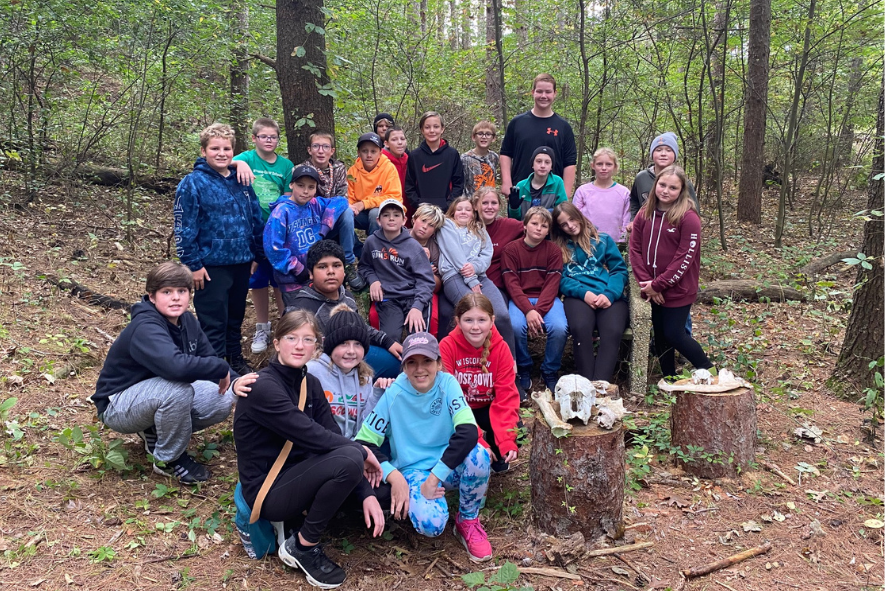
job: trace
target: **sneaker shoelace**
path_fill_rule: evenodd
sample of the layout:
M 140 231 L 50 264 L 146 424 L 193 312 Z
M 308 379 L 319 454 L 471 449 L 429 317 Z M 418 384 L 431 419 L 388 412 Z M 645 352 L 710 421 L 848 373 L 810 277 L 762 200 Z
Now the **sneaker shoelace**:
M 464 520 L 460 523 L 464 529 L 465 539 L 469 542 L 481 542 L 489 539 L 484 529 L 477 518 L 472 520 Z

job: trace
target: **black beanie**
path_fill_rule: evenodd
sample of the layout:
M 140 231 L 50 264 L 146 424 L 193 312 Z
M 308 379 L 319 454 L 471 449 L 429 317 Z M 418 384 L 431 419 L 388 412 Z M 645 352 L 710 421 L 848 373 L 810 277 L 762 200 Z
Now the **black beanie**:
M 556 163 L 556 161 L 553 149 L 547 146 L 541 146 L 536 148 L 532 154 L 530 161 L 530 166 L 534 163 L 536 156 L 540 154 L 544 154 L 548 155 L 551 159 L 552 169 Z
M 377 129 L 377 125 L 380 120 L 386 119 L 391 122 L 392 126 L 394 124 L 394 120 L 392 114 L 382 112 L 377 114 L 373 122 L 373 130 Z
M 330 356 L 334 348 L 346 341 L 353 340 L 360 342 L 364 349 L 364 354 L 368 354 L 370 345 L 369 332 L 366 324 L 359 314 L 348 309 L 338 311 L 334 310 L 325 325 L 323 344 L 323 352 Z

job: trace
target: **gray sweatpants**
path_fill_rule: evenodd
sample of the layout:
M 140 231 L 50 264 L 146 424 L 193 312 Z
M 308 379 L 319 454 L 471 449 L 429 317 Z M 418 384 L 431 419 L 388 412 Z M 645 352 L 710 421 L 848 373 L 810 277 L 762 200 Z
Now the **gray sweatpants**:
M 157 441 L 154 456 L 158 461 L 168 462 L 179 458 L 186 450 L 193 431 L 201 430 L 224 420 L 229 416 L 234 400 L 234 394 L 230 388 L 223 394 L 218 393 L 219 384 L 209 381 L 197 381 L 192 383 L 172 382 L 159 377 L 155 377 L 138 383 L 109 398 L 109 405 L 101 417 L 104 424 L 117 432 L 127 434 L 138 433 L 155 425 L 157 433 Z

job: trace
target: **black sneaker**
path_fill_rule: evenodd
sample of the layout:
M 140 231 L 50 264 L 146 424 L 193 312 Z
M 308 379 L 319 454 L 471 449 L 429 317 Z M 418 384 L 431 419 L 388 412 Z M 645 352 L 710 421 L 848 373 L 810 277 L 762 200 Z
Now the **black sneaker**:
M 153 468 L 155 473 L 166 476 L 176 478 L 183 484 L 190 484 L 198 482 L 206 482 L 210 477 L 210 471 L 204 466 L 195 461 L 185 452 L 177 459 L 166 463 L 164 468 L 155 463 Z
M 225 358 L 232 370 L 241 376 L 251 373 L 255 371 L 246 361 L 240 353 L 235 355 L 232 355 Z
M 279 547 L 278 554 L 279 558 L 287 565 L 293 568 L 297 568 L 303 571 L 309 584 L 324 589 L 331 589 L 339 587 L 344 581 L 346 577 L 345 571 L 326 556 L 319 544 L 312 547 L 308 550 L 302 551 L 297 548 L 296 541 L 297 533 L 288 538 L 284 544 Z
M 155 450 L 157 439 L 157 434 L 155 426 L 151 426 L 143 431 L 138 432 L 137 435 L 144 441 L 144 448 L 147 454 L 153 455 Z
M 499 459 L 491 462 L 491 470 L 495 473 L 503 473 L 509 471 L 509 463 L 503 460 Z
M 353 263 L 346 266 L 345 271 L 345 278 L 352 292 L 362 292 L 367 286 L 366 281 L 357 273 L 356 263 Z

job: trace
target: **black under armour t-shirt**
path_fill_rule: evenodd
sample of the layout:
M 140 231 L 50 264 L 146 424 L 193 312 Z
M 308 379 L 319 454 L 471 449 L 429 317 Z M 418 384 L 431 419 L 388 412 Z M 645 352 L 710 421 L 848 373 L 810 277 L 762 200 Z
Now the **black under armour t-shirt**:
M 532 172 L 531 155 L 539 146 L 547 146 L 553 149 L 555 156 L 552 172 L 562 178 L 564 167 L 577 165 L 577 151 L 573 130 L 567 121 L 555 113 L 549 117 L 537 117 L 530 110 L 515 117 L 509 122 L 501 148 L 500 154 L 512 158 L 511 179 L 514 185 L 528 177 Z

